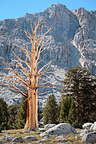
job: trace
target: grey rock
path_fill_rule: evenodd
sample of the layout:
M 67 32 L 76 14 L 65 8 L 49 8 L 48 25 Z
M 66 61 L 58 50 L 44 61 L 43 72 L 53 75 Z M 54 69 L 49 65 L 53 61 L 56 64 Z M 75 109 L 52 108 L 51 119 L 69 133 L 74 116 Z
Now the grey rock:
M 96 122 L 95 122 L 91 125 L 90 130 L 95 131 L 96 131 Z
M 51 140 L 49 137 L 46 136 L 42 138 L 39 142 L 40 143 L 42 143 L 47 142 Z
M 82 136 L 89 133 L 90 131 L 86 129 L 80 131 L 80 136 Z
M 23 143 L 24 141 L 22 137 L 15 137 L 12 141 L 12 142 L 16 142 Z
M 95 144 L 96 142 L 96 132 L 91 132 L 87 134 L 85 134 L 82 138 L 82 142 L 85 142 L 86 144 L 90 143 L 91 144 Z
M 66 123 L 61 123 L 55 126 L 40 134 L 41 138 L 42 137 L 46 135 L 59 135 L 63 134 L 68 135 L 66 134 L 72 133 L 76 134 L 77 132 L 76 131 L 70 124 Z
M 91 127 L 93 123 L 84 123 L 82 127 L 85 129 L 90 129 L 90 127 Z
M 47 124 L 43 127 L 46 129 L 52 128 L 53 127 L 57 125 L 55 124 Z
M 45 130 L 45 128 L 39 128 L 40 133 L 41 132 L 44 132 Z
M 36 141 L 37 140 L 34 136 L 30 135 L 31 136 L 26 136 L 25 135 L 24 140 L 32 141 Z
M 15 137 L 6 135 L 4 136 L 4 140 L 9 141 L 13 141 L 11 140 Z

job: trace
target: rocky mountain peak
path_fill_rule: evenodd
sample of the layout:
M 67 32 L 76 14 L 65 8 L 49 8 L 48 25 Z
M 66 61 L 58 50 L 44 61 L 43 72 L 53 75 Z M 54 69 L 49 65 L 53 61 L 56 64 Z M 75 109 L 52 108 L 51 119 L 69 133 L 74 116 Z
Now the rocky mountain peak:
M 40 56 L 43 57 L 45 63 L 48 63 L 48 61 L 55 59 L 51 66 L 52 69 L 58 69 L 62 70 L 62 72 L 54 75 L 55 76 L 50 76 L 51 80 L 58 82 L 59 81 L 64 79 L 64 75 L 65 71 L 73 67 L 74 66 L 82 66 L 82 67 L 86 66 L 93 75 L 96 75 L 96 11 L 88 11 L 83 8 L 77 9 L 79 10 L 74 10 L 72 11 L 68 10 L 66 6 L 59 4 L 55 5 L 52 5 L 47 9 L 43 12 L 32 14 L 27 13 L 24 17 L 19 18 L 15 19 L 9 19 L 1 21 L 0 22 L 0 68 L 3 69 L 5 61 L 10 63 L 13 59 L 12 51 L 16 50 L 16 45 L 22 47 L 26 46 L 30 46 L 30 41 L 27 40 L 25 35 L 24 30 L 31 31 L 30 23 L 37 23 L 37 21 L 41 19 L 43 23 L 41 34 L 45 32 L 47 30 L 53 25 L 54 25 L 54 27 L 52 31 L 46 36 L 46 40 L 49 36 L 51 37 L 51 41 L 47 43 L 45 47 L 46 49 L 45 53 L 44 53 Z M 0 93 L 0 97 L 2 96 L 9 102 L 11 96 L 11 102 L 15 103 L 14 98 L 14 96 L 12 96 L 12 92 L 11 91 L 11 95 L 3 89 Z M 57 99 L 60 99 L 59 95 L 61 94 L 54 91 L 56 92 L 54 92 L 57 97 Z M 19 55 L 19 51 L 15 51 L 17 52 L 15 53 Z M 13 95 L 16 95 L 16 94 L 13 93 Z

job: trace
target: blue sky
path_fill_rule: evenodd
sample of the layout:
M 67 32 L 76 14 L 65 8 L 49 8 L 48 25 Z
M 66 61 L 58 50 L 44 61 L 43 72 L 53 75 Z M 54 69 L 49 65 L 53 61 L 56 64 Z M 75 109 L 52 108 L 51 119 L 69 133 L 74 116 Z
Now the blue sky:
M 11 18 L 15 18 L 24 16 L 27 13 L 34 13 L 39 12 L 44 10 L 50 6 L 52 5 L 50 4 L 55 4 L 60 3 L 65 5 L 71 10 L 75 8 L 77 9 L 81 7 L 83 7 L 88 10 L 96 10 L 96 0 L 0 0 L 0 20 Z

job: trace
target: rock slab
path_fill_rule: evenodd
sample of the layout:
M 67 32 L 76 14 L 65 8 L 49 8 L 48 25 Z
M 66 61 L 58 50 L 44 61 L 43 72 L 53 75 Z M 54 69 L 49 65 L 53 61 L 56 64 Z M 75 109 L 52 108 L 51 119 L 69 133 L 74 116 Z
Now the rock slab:
M 92 123 L 91 123 L 87 122 L 89 123 L 84 123 L 82 127 L 84 128 L 82 129 L 90 129 L 90 127 L 94 124 Z
M 91 125 L 90 130 L 95 131 L 96 131 L 96 122 L 95 122 Z
M 85 142 L 86 144 L 90 143 L 91 144 L 95 144 L 96 142 L 96 132 L 91 132 L 87 134 L 85 134 L 82 138 L 82 142 Z
M 21 138 L 23 137 L 15 137 L 12 141 L 12 142 L 16 142 L 23 143 L 25 141 Z
M 30 135 L 31 136 L 26 136 L 25 135 L 24 140 L 32 141 L 36 141 L 37 140 L 34 136 Z
M 66 135 L 70 133 L 72 133 L 76 134 L 77 132 L 76 131 L 70 124 L 66 123 L 61 123 L 55 126 L 40 134 L 41 138 L 42 137 L 46 135 L 59 135 L 63 134 Z
M 46 129 L 52 128 L 53 127 L 57 125 L 55 124 L 47 124 L 43 127 Z

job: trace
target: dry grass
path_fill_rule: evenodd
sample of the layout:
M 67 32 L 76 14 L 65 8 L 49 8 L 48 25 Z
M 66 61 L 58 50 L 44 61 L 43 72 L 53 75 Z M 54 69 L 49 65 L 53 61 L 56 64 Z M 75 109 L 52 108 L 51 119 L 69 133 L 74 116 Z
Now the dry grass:
M 34 136 L 37 140 L 32 142 L 33 141 L 29 142 L 31 141 L 27 142 L 29 141 L 24 141 L 23 144 L 30 144 L 28 143 L 33 144 L 40 144 L 38 143 L 42 142 L 42 144 L 55 144 L 64 143 L 64 140 L 59 140 L 58 141 L 57 136 L 49 136 L 49 141 L 42 141 L 43 138 L 40 137 L 40 133 L 37 129 L 37 131 L 24 132 L 24 130 L 22 129 L 18 129 L 20 130 L 6 130 L 1 132 L 3 133 L 0 133 L 0 138 L 3 138 L 4 134 L 5 135 L 16 137 L 22 137 L 22 138 L 26 136 L 30 135 Z M 68 135 L 63 135 L 65 140 L 69 142 L 68 144 L 82 144 L 81 139 L 82 138 L 78 135 L 70 134 Z M 9 144 L 14 144 L 12 142 L 8 142 L 6 143 Z M 3 144 L 5 144 L 6 142 L 7 141 L 3 141 Z

